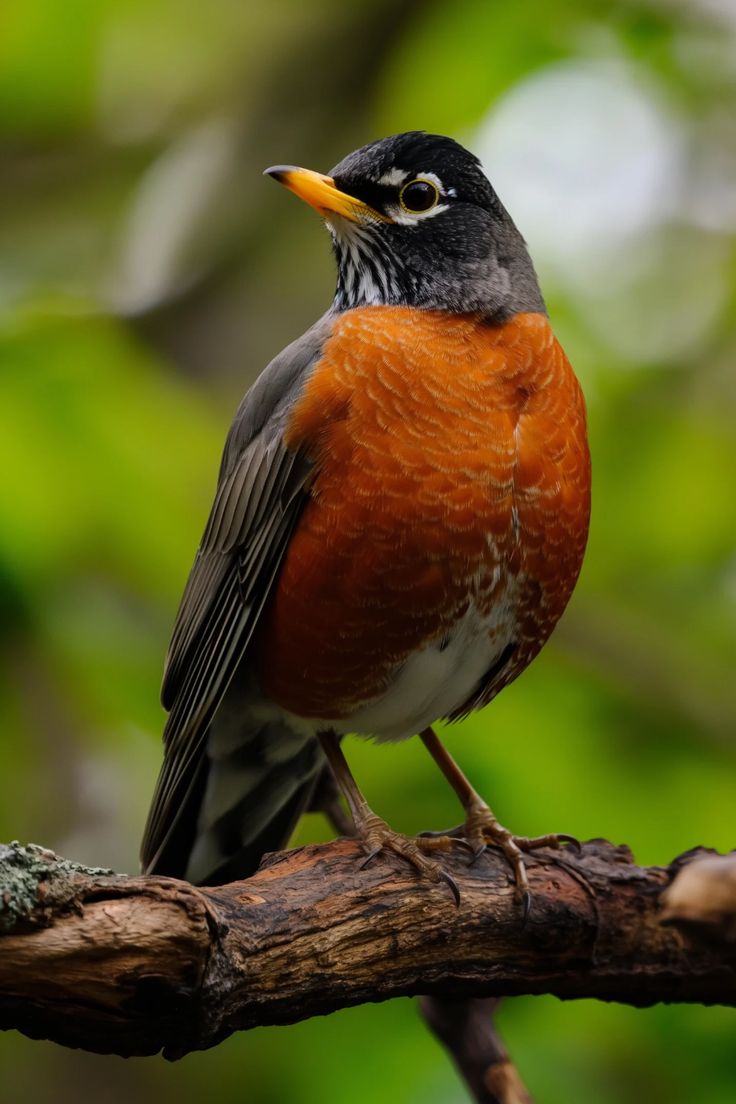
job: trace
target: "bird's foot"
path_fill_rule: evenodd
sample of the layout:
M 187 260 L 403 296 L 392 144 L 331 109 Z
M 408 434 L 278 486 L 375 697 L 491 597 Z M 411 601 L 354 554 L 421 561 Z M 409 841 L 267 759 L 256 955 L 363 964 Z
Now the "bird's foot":
M 579 841 L 570 835 L 554 833 L 536 837 L 515 836 L 498 821 L 489 807 L 481 800 L 469 806 L 463 832 L 464 838 L 473 851 L 473 862 L 489 847 L 495 847 L 503 853 L 512 868 L 517 896 L 522 902 L 525 920 L 528 915 L 531 901 L 525 858 L 525 854 L 544 848 L 560 849 L 565 843 L 579 850 Z
M 366 852 L 366 857 L 360 866 L 365 867 L 384 851 L 390 851 L 409 862 L 422 876 L 435 883 L 444 882 L 449 888 L 455 900 L 456 905 L 460 905 L 460 892 L 455 880 L 440 863 L 427 856 L 436 851 L 446 852 L 458 846 L 470 851 L 470 845 L 462 838 L 440 835 L 409 837 L 393 830 L 385 821 L 372 813 L 363 819 L 359 829 L 361 842 Z

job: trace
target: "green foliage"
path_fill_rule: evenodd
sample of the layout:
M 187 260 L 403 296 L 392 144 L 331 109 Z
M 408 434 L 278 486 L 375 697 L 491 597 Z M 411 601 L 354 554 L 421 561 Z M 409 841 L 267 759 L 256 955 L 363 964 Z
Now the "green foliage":
M 266 360 L 312 320 L 330 297 L 327 241 L 305 211 L 290 206 L 258 173 L 269 162 L 305 160 L 319 170 L 377 134 L 418 126 L 453 133 L 483 153 L 499 189 L 530 239 L 554 323 L 587 393 L 595 477 L 592 539 L 578 590 L 553 641 L 529 672 L 483 713 L 445 731 L 450 746 L 508 826 L 530 834 L 556 829 L 628 843 L 644 862 L 663 862 L 696 843 L 733 847 L 736 618 L 736 419 L 736 281 L 733 198 L 736 27 L 729 15 L 650 0 L 439 4 L 233 3 L 7 0 L 0 9 L 0 412 L 0 840 L 37 839 L 74 859 L 131 870 L 160 756 L 158 682 L 170 624 L 203 523 L 231 410 Z M 462 1098 L 455 1075 L 406 1000 L 240 1037 L 173 1067 L 158 1060 L 128 1062 L 71 1052 L 9 1034 L 0 1038 L 3 1101 L 73 1101 L 91 1093 L 107 1101 L 371 1101 L 447 1103 Z M 680 1007 L 639 1010 L 538 998 L 508 1001 L 501 1016 L 510 1048 L 540 1102 L 724 1104 L 736 1095 L 733 1011 Z M 395 826 L 411 830 L 457 822 L 452 796 L 420 746 L 351 744 L 347 752 L 370 799 Z M 615 146 L 614 174 L 641 119 L 654 128 L 626 163 L 630 171 L 584 233 L 584 202 L 605 192 L 600 135 Z M 550 123 L 543 107 L 577 80 L 606 96 L 588 131 L 568 129 L 593 109 L 582 92 Z M 646 191 L 640 167 L 661 148 L 665 166 L 645 220 L 630 222 Z M 553 215 L 534 228 L 535 212 L 550 194 L 560 196 Z M 319 838 L 327 829 L 308 817 L 297 838 Z M 638 105 L 628 125 L 616 113 L 623 103 Z M 524 200 L 525 184 L 540 185 L 536 201 Z

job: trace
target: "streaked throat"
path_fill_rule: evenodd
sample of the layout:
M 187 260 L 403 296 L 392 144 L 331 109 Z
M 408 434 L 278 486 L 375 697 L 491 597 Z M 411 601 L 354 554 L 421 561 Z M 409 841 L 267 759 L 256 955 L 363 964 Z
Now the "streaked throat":
M 336 258 L 338 273 L 334 304 L 337 309 L 344 310 L 367 305 L 399 305 L 407 302 L 409 293 L 407 272 L 394 255 L 387 250 L 385 241 L 378 237 L 371 227 L 347 223 L 342 219 L 338 230 L 328 222 Z

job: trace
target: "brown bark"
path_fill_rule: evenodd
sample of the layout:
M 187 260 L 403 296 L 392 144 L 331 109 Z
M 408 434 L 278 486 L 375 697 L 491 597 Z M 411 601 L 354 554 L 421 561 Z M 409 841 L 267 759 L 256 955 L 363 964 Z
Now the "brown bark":
M 399 859 L 387 855 L 361 870 L 359 846 L 349 840 L 277 854 L 249 880 L 204 890 L 170 878 L 121 876 L 75 867 L 40 849 L 0 848 L 0 998 L 0 1026 L 93 1051 L 139 1056 L 163 1050 L 169 1059 L 213 1045 L 234 1031 L 267 1024 L 285 1024 L 352 1005 L 423 993 L 453 999 L 547 992 L 563 998 L 592 997 L 643 1006 L 662 1001 L 736 1004 L 736 944 L 711 925 L 661 921 L 660 896 L 683 860 L 669 869 L 636 867 L 628 851 L 599 840 L 584 844 L 580 854 L 539 852 L 528 862 L 533 905 L 525 924 L 504 859 L 490 851 L 471 867 L 463 854 L 447 860 L 462 895 L 457 908 L 447 887 L 423 881 Z

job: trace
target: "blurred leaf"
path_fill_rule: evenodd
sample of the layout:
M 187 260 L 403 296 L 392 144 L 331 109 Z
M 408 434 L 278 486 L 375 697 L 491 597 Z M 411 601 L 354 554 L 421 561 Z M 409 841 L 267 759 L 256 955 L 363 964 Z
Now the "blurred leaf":
M 99 38 L 104 18 L 104 5 L 98 0 L 66 0 L 62 8 L 42 0 L 4 0 L 0 10 L 0 127 L 6 134 L 35 138 L 62 135 L 90 124 L 94 117 L 94 93 L 97 74 Z

